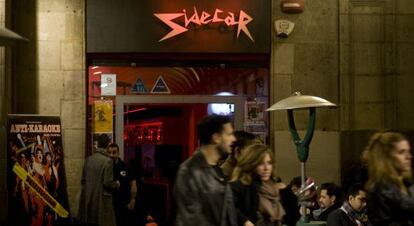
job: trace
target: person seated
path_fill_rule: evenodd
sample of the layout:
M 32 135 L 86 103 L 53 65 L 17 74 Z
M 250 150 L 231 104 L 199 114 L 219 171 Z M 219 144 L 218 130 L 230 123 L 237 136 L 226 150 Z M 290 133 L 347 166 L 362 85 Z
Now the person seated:
M 337 185 L 333 183 L 325 183 L 321 185 L 319 200 L 319 204 L 320 208 L 312 212 L 312 218 L 317 221 L 326 221 L 328 217 L 328 216 L 333 210 L 337 209 L 341 206 L 342 202 L 342 192 L 341 188 Z
M 346 199 L 343 204 L 340 208 L 333 211 L 329 214 L 327 221 L 327 226 L 363 226 L 368 225 L 368 218 L 365 213 L 367 202 L 367 194 L 362 184 L 358 183 L 351 186 L 346 197 Z

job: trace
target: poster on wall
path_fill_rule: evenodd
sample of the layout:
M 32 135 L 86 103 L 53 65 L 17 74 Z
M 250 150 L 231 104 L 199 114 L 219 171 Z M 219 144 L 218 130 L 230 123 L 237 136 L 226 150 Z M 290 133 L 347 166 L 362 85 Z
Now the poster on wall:
M 116 74 L 102 74 L 101 77 L 101 96 L 116 96 L 116 89 L 117 85 L 116 80 Z
M 264 114 L 266 107 L 265 109 L 265 104 L 264 102 L 248 101 L 246 102 L 245 103 L 245 113 L 246 111 L 245 118 L 245 125 L 264 125 Z
M 95 133 L 112 133 L 113 131 L 113 104 L 112 100 L 96 100 L 95 102 L 94 100 L 93 111 L 93 120 L 94 118 L 93 131 Z
M 9 115 L 7 129 L 7 146 L 8 166 L 7 164 L 9 220 L 10 225 L 51 225 L 61 225 L 69 219 L 68 202 L 64 164 L 64 155 L 62 143 L 62 138 L 60 118 L 56 116 L 22 115 Z

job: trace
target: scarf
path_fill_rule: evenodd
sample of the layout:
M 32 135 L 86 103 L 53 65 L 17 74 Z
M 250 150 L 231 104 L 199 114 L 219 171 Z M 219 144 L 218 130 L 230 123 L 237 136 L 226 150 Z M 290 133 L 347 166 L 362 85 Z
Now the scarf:
M 265 215 L 270 217 L 271 222 L 280 221 L 280 223 L 282 219 L 285 214 L 285 211 L 279 200 L 279 193 L 275 183 L 267 182 L 263 182 L 259 192 L 259 211 Z
M 354 210 L 350 205 L 348 201 L 345 201 L 341 207 L 340 210 L 344 212 L 355 224 L 355 225 L 362 226 L 367 225 L 367 219 L 368 219 L 365 213 L 362 212 L 360 213 Z

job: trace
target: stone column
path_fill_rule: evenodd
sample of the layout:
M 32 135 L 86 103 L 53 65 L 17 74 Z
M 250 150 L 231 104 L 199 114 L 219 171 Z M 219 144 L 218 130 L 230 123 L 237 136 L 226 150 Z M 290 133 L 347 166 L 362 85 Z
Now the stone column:
M 85 39 L 84 35 L 85 23 L 85 0 L 60 1 L 50 0 L 39 0 L 37 1 L 12 1 L 13 21 L 16 31 L 29 38 L 30 42 L 23 46 L 19 46 L 15 54 L 15 62 L 13 74 L 13 100 L 14 104 L 12 108 L 13 113 L 51 115 L 60 115 L 62 124 L 63 142 L 67 187 L 71 216 L 77 212 L 77 195 L 80 189 L 81 172 L 85 154 L 85 130 L 86 124 L 85 117 L 86 113 L 85 108 L 86 93 L 85 88 L 86 77 L 85 70 Z
M 6 123 L 8 109 L 9 97 L 9 91 L 7 83 L 8 79 L 6 74 L 5 65 L 6 60 L 5 57 L 5 47 L 0 47 L 0 200 L 2 200 L 0 204 L 0 224 L 7 221 L 7 186 L 6 163 L 7 159 L 6 152 Z M 0 0 L 0 26 L 5 27 L 6 4 L 5 0 Z

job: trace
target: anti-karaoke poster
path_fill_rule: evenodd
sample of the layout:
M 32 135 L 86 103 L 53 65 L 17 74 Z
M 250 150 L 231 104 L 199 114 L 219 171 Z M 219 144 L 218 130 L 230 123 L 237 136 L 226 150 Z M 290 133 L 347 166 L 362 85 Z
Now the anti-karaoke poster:
M 33 226 L 46 226 L 61 225 L 68 221 L 68 203 L 64 164 L 64 152 L 62 144 L 62 138 L 60 118 L 56 116 L 18 115 L 9 115 L 7 129 L 7 152 L 8 160 L 7 168 L 8 184 L 8 191 L 9 221 L 10 225 Z

